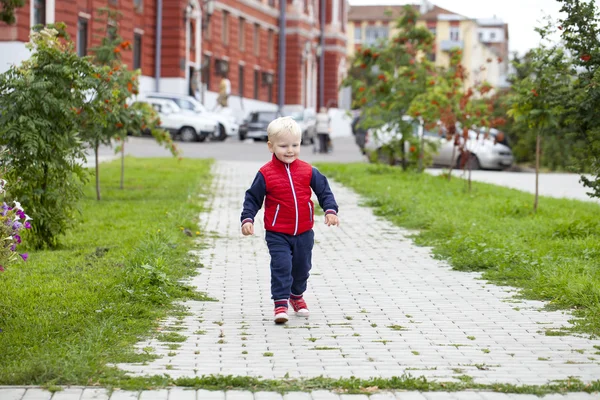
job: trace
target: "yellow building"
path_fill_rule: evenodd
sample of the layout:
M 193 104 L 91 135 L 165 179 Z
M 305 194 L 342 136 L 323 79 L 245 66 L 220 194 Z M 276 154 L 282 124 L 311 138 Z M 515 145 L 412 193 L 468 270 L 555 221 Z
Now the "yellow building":
M 505 87 L 508 70 L 508 25 L 495 17 L 487 19 L 475 19 L 466 17 L 434 5 L 427 1 L 423 1 L 421 5 L 414 5 L 420 12 L 419 24 L 428 28 L 435 36 L 435 51 L 434 55 L 436 64 L 440 66 L 447 66 L 449 62 L 449 53 L 451 49 L 457 47 L 463 49 L 463 64 L 468 72 L 468 85 L 471 86 L 484 80 L 488 81 L 491 85 L 498 88 Z M 376 45 L 380 40 L 392 38 L 395 34 L 396 19 L 401 15 L 403 6 L 351 6 L 348 17 L 348 30 L 347 51 L 348 57 L 352 57 L 357 48 Z

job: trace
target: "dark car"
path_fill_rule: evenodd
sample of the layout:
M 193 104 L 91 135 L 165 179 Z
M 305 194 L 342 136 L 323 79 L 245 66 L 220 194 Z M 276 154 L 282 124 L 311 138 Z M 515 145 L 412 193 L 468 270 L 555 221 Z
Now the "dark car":
M 277 111 L 254 111 L 249 114 L 239 128 L 239 136 L 240 140 L 244 140 L 248 138 L 252 138 L 256 141 L 267 140 L 267 127 L 271 121 L 277 118 Z

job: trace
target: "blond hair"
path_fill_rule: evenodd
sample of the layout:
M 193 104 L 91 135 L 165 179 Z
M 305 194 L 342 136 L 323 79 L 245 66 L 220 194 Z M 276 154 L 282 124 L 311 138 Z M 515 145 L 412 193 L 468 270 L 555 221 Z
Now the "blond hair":
M 286 134 L 290 134 L 297 138 L 301 138 L 302 134 L 301 129 L 298 124 L 293 118 L 288 116 L 289 117 L 281 117 L 274 120 L 269 124 L 267 128 L 268 140 L 271 141 L 281 136 Z

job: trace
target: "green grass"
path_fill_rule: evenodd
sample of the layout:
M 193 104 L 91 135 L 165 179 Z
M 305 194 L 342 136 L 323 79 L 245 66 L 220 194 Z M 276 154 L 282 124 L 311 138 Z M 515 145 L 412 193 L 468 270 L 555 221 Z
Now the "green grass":
M 552 309 L 571 309 L 576 317 L 574 331 L 600 335 L 600 240 L 600 205 L 590 202 L 540 197 L 539 211 L 533 214 L 533 195 L 493 185 L 475 182 L 470 193 L 464 180 L 455 177 L 449 182 L 443 177 L 403 172 L 398 168 L 381 165 L 359 164 L 320 164 L 319 169 L 328 176 L 354 189 L 365 197 L 367 205 L 374 207 L 376 213 L 403 227 L 420 230 L 414 237 L 417 244 L 431 246 L 436 257 L 448 260 L 456 270 L 483 272 L 483 278 L 498 284 L 519 287 L 526 298 L 547 301 Z
M 193 239 L 182 233 L 182 227 L 197 232 L 197 216 L 202 207 L 198 194 L 210 186 L 210 161 L 162 159 L 137 159 L 127 158 L 124 190 L 119 189 L 119 162 L 100 165 L 102 200 L 97 202 L 92 179 L 85 189 L 85 197 L 81 204 L 80 223 L 63 238 L 59 249 L 40 251 L 29 250 L 29 261 L 12 266 L 0 276 L 0 366 L 0 385 L 86 385 L 122 377 L 123 373 L 106 364 L 116 362 L 141 362 L 155 357 L 147 352 L 140 354 L 134 352 L 133 344 L 142 338 L 149 336 L 160 320 L 170 314 L 183 316 L 181 308 L 172 305 L 172 301 L 189 299 L 208 300 L 206 296 L 178 282 L 194 273 L 198 263 L 187 255 L 195 245 Z M 174 332 L 166 332 L 159 338 L 171 341 L 182 337 Z

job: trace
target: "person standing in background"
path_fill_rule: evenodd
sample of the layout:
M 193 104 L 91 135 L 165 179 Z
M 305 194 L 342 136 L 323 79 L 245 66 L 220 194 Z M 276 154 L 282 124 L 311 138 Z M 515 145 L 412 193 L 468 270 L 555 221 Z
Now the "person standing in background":
M 325 107 L 321 107 L 316 117 L 316 130 L 319 143 L 319 153 L 328 153 L 329 149 L 329 140 L 330 126 L 331 120 L 329 116 Z

